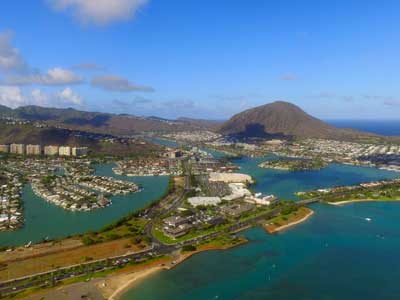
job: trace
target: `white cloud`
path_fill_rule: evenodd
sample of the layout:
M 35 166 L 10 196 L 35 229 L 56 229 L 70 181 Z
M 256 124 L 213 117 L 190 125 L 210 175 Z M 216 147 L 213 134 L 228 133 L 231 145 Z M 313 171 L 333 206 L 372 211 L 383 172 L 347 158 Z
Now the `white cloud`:
M 83 82 L 83 78 L 80 76 L 69 70 L 58 67 L 48 70 L 46 74 L 36 73 L 31 73 L 22 75 L 14 76 L 6 78 L 6 83 L 10 85 L 28 85 L 32 84 L 49 85 L 57 85 L 74 84 L 78 84 Z
M 25 104 L 25 99 L 20 88 L 19 87 L 9 86 L 0 86 L 0 104 L 3 105 L 14 108 Z
M 0 71 L 4 72 L 6 76 L 5 77 L 4 84 L 11 86 L 36 84 L 45 85 L 56 85 L 77 84 L 83 82 L 83 78 L 71 71 L 60 67 L 57 67 L 50 69 L 45 73 L 43 73 L 30 66 L 25 60 L 19 52 L 19 50 L 11 45 L 12 34 L 9 32 L 0 33 Z
M 31 92 L 32 101 L 35 105 L 44 106 L 48 105 L 49 97 L 48 95 L 44 93 L 39 89 L 33 89 Z
M 92 79 L 91 84 L 92 86 L 111 91 L 128 92 L 136 91 L 151 92 L 155 90 L 150 87 L 146 86 L 138 85 L 129 81 L 129 80 L 124 78 L 112 75 L 103 75 L 99 76 L 96 76 Z
M 148 2 L 148 0 L 48 0 L 57 11 L 65 11 L 72 14 L 76 18 L 83 24 L 92 23 L 98 25 L 104 25 L 123 20 L 127 20 L 135 16 L 135 15 L 140 8 Z
M 65 104 L 70 105 L 68 104 L 77 105 L 82 105 L 82 100 L 80 96 L 76 93 L 69 87 L 67 87 L 57 94 L 58 99 L 61 100 L 62 103 Z
M 82 100 L 80 96 L 76 93 L 69 87 L 66 88 L 57 94 L 57 98 L 63 103 L 60 104 L 71 105 L 82 105 Z
M 60 107 L 81 106 L 83 105 L 83 101 L 81 97 L 69 87 L 66 88 L 56 93 L 47 93 L 39 89 L 35 89 L 31 90 L 30 94 L 24 95 L 20 87 L 16 86 L 0 86 L 0 104 L 13 108 L 26 105 L 35 105 L 47 107 Z
M 21 71 L 27 68 L 27 64 L 17 49 L 12 46 L 11 43 L 12 34 L 9 32 L 0 33 L 0 70 L 11 71 Z

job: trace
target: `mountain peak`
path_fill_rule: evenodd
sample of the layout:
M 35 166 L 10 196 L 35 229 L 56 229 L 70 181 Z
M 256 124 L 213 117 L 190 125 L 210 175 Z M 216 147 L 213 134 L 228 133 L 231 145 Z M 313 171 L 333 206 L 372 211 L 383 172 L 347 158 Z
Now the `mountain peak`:
M 346 136 L 356 134 L 352 131 L 350 132 L 345 130 L 336 128 L 308 114 L 299 107 L 289 102 L 283 101 L 277 101 L 252 108 L 235 115 L 221 126 L 220 133 L 231 135 L 237 135 L 247 137 L 255 136 L 296 137 L 329 138 L 341 138 Z

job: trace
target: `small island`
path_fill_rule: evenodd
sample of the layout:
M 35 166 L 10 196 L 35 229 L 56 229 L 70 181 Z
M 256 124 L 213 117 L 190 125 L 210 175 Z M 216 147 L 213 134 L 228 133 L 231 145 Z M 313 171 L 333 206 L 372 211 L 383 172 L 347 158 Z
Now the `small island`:
M 279 158 L 281 159 L 267 161 L 260 163 L 259 167 L 279 170 L 294 171 L 317 170 L 324 168 L 329 164 L 320 159 L 299 159 Z

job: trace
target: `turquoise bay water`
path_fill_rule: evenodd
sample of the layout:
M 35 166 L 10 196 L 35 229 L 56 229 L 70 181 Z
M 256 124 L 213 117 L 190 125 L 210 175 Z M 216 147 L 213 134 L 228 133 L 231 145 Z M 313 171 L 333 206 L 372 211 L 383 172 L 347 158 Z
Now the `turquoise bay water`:
M 319 188 L 330 187 L 341 185 L 352 185 L 375 180 L 397 178 L 400 174 L 384 170 L 380 170 L 375 168 L 354 166 L 350 165 L 332 164 L 326 168 L 319 170 L 293 172 L 281 170 L 265 169 L 257 167 L 260 163 L 269 159 L 275 158 L 271 156 L 266 158 L 244 158 L 232 161 L 240 167 L 240 172 L 249 174 L 256 179 L 256 184 L 251 188 L 257 191 L 274 194 L 284 199 L 291 199 L 296 200 L 295 192 Z
M 243 233 L 251 240 L 248 244 L 226 251 L 215 251 L 202 253 L 193 257 L 171 270 L 158 273 L 123 295 L 123 300 L 157 300 L 161 299 L 176 300 L 190 299 L 195 300 L 229 300 L 302 299 L 306 300 L 335 299 L 398 299 L 400 294 L 398 279 L 400 275 L 400 262 L 397 255 L 400 251 L 400 202 L 380 202 L 378 203 L 360 203 L 339 207 L 323 204 L 317 204 L 313 206 L 315 214 L 305 223 L 275 235 L 268 235 L 260 228 L 254 228 Z M 254 190 L 296 200 L 292 192 L 307 189 L 347 184 L 354 184 L 365 181 L 397 177 L 395 173 L 369 168 L 339 165 L 332 165 L 324 170 L 291 173 L 257 168 L 258 163 L 264 159 L 243 158 L 235 162 L 241 166 L 241 172 L 253 175 L 257 181 Z M 364 218 L 372 218 L 370 223 Z
M 82 233 L 92 230 L 97 230 L 110 223 L 126 215 L 132 211 L 139 210 L 162 195 L 166 189 L 168 182 L 168 177 L 163 176 L 157 177 L 132 177 L 118 176 L 113 173 L 111 164 L 96 166 L 96 173 L 99 175 L 112 176 L 116 178 L 134 182 L 139 184 L 145 189 L 141 192 L 129 195 L 111 197 L 113 204 L 109 207 L 88 212 L 68 212 L 61 208 L 47 202 L 35 195 L 29 185 L 25 186 L 23 193 L 25 223 L 24 227 L 12 232 L 4 232 L 0 233 L 0 245 L 19 245 L 28 243 L 29 241 L 38 242 L 46 237 L 53 238 L 60 238 L 70 235 Z

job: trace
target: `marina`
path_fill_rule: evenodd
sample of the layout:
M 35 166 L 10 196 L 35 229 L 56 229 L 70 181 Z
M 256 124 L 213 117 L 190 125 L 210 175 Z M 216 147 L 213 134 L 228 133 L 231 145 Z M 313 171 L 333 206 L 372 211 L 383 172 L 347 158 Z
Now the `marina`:
M 136 183 L 143 187 L 143 192 L 126 195 L 120 195 L 109 197 L 114 204 L 103 209 L 86 212 L 73 212 L 67 211 L 62 208 L 47 202 L 34 194 L 30 185 L 25 185 L 22 191 L 22 197 L 24 208 L 24 215 L 25 221 L 23 227 L 11 232 L 4 232 L 0 233 L 0 246 L 26 245 L 30 242 L 39 242 L 46 238 L 56 239 L 82 233 L 93 230 L 98 230 L 112 222 L 126 215 L 128 212 L 138 210 L 144 207 L 161 196 L 167 187 L 168 181 L 168 177 L 163 176 L 153 177 L 127 177 L 114 175 L 112 171 L 113 164 L 96 165 L 96 175 L 113 177 Z

